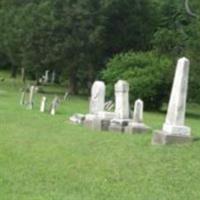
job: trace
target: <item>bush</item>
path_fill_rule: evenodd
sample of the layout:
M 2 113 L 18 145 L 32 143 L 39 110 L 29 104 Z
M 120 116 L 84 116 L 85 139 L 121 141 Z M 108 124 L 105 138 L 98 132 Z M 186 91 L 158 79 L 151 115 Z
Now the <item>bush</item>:
M 107 67 L 102 73 L 102 78 L 107 84 L 107 94 L 109 97 L 113 96 L 114 88 L 114 84 L 120 79 L 128 81 L 130 85 L 130 100 L 132 105 L 137 98 L 141 98 L 144 101 L 146 109 L 159 109 L 162 105 L 164 99 L 169 93 L 173 76 L 172 77 L 170 72 L 172 64 L 168 58 L 164 56 L 159 56 L 152 52 L 141 53 L 127 52 L 129 53 L 121 54 L 117 55 L 113 58 L 107 63 Z

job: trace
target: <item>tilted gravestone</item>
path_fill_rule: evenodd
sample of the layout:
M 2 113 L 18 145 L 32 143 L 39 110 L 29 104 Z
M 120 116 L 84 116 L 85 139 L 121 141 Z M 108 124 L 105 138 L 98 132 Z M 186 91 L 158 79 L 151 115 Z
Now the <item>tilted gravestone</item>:
M 109 130 L 113 132 L 124 132 L 124 129 L 126 125 L 127 127 L 129 120 L 130 122 L 129 115 L 130 117 L 129 96 L 129 85 L 126 81 L 120 80 L 116 83 L 115 88 L 115 118 L 111 120 L 111 124 L 110 125 Z
M 41 102 L 40 108 L 40 112 L 45 112 L 46 104 L 46 100 L 48 99 L 44 96 L 43 95 Z
M 56 113 L 56 111 L 60 103 L 60 101 L 58 97 L 56 95 L 51 104 L 50 110 L 50 114 L 52 115 L 55 115 Z
M 20 101 L 20 105 L 25 105 L 26 104 L 25 100 L 26 96 L 26 91 L 24 91 L 26 90 L 22 91 Z
M 186 58 L 182 58 L 178 60 L 178 61 L 174 80 L 170 99 L 167 113 L 166 120 L 161 131 L 155 131 L 155 133 L 152 139 L 152 144 L 162 144 L 181 143 L 188 142 L 192 141 L 191 132 L 191 128 L 186 126 L 185 125 L 185 120 L 186 104 L 188 85 L 189 67 L 190 63 L 188 59 Z
M 150 130 L 150 128 L 143 123 L 143 114 L 144 104 L 142 100 L 138 99 L 138 101 L 137 99 L 134 106 L 133 121 L 129 122 L 128 126 L 126 127 L 125 128 L 125 132 L 128 133 L 144 133 Z

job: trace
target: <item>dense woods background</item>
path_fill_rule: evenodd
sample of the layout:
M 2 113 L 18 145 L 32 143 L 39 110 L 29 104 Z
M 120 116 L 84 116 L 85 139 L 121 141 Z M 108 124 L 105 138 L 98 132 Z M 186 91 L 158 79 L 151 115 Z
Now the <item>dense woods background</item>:
M 61 75 L 62 79 L 68 82 L 67 86 L 72 94 L 76 94 L 86 88 L 96 79 L 104 79 L 107 83 L 109 88 L 113 81 L 122 78 L 126 78 L 130 80 L 131 90 L 136 91 L 132 99 L 139 97 L 145 98 L 149 103 L 150 107 L 160 107 L 160 103 L 154 103 L 164 100 L 169 91 L 170 86 L 173 76 L 174 68 L 177 58 L 184 56 L 188 57 L 191 61 L 189 100 L 195 102 L 200 102 L 200 0 L 190 0 L 188 8 L 184 0 L 71 0 L 0 0 L 0 64 L 1 68 L 9 68 L 13 77 L 23 68 L 26 70 L 26 76 L 35 80 L 39 79 L 46 69 L 55 70 Z

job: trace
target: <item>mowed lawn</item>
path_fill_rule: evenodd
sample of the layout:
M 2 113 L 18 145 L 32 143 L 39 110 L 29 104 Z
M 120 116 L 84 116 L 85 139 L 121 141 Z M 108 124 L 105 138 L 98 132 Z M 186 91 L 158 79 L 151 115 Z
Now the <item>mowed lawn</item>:
M 42 94 L 36 94 L 36 103 L 34 109 L 31 111 L 19 105 L 20 95 L 20 86 L 19 81 L 8 79 L 0 83 L 0 200 L 173 200 L 196 200 L 200 199 L 200 141 L 197 141 L 192 144 L 177 146 L 152 146 L 151 141 L 152 133 L 144 135 L 135 135 L 119 134 L 104 132 L 95 132 L 81 126 L 72 125 L 68 120 L 69 116 L 77 112 L 87 113 L 88 107 L 88 103 L 87 98 L 77 97 L 71 97 L 60 106 L 56 116 L 50 116 L 48 113 L 39 113 L 39 104 Z M 200 136 L 200 106 L 194 105 L 189 107 L 188 111 L 187 124 L 192 127 L 193 135 L 196 137 Z M 161 127 L 165 117 L 165 113 L 145 113 L 145 122 L 154 129 L 162 128 Z M 65 88 L 53 87 L 48 86 L 43 89 L 48 92 L 47 96 L 50 102 L 54 93 L 62 94 Z

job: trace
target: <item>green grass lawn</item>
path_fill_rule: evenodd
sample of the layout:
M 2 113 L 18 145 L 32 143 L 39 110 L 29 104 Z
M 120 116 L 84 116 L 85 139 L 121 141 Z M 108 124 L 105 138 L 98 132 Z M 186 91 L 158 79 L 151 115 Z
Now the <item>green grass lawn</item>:
M 81 112 L 86 113 L 88 109 L 88 103 L 86 98 L 72 97 L 67 101 L 61 105 L 56 116 L 51 116 L 48 114 L 39 113 L 39 105 L 41 94 L 36 94 L 36 103 L 34 109 L 30 111 L 19 105 L 20 95 L 20 85 L 19 81 L 8 79 L 0 83 L 0 200 L 175 200 L 200 200 L 200 141 L 197 141 L 192 144 L 177 146 L 151 146 L 151 140 L 152 134 L 142 135 L 135 135 L 117 134 L 105 132 L 95 132 L 83 127 L 70 124 L 68 120 L 69 116 L 76 112 Z M 194 137 L 200 136 L 200 106 L 196 105 L 191 105 L 188 109 L 188 113 L 187 124 L 192 127 Z M 154 129 L 162 128 L 161 127 L 165 117 L 165 113 L 145 113 L 145 122 Z M 48 99 L 52 99 L 54 93 L 59 93 L 64 92 L 64 88 L 60 88 L 55 87 L 44 87 L 45 91 L 49 91 Z

